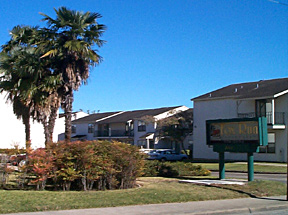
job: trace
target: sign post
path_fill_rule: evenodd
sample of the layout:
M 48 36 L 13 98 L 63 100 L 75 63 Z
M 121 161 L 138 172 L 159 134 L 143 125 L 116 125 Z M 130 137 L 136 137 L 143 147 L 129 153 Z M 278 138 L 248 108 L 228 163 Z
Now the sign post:
M 213 146 L 213 151 L 218 152 L 219 154 L 219 178 L 224 180 L 225 176 L 225 164 L 224 153 L 227 152 L 243 153 L 247 153 L 248 165 L 248 181 L 254 181 L 254 157 L 252 153 L 259 152 L 259 146 L 265 146 L 268 144 L 267 123 L 267 119 L 264 117 L 260 117 L 258 118 L 231 119 L 209 120 L 206 121 L 206 126 L 207 144 Z
M 253 181 L 254 179 L 254 163 L 253 152 L 249 152 L 248 155 L 248 181 Z
M 219 178 L 220 180 L 225 179 L 225 163 L 224 152 L 219 152 Z

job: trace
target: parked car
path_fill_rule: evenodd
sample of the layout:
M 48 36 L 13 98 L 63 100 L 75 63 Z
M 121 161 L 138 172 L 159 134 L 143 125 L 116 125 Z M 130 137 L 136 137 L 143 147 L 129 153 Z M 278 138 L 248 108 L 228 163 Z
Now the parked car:
M 153 150 L 155 149 L 139 149 L 140 152 L 146 154 L 147 154 Z
M 159 150 L 152 150 L 152 151 L 148 153 L 148 160 L 152 160 L 169 161 L 182 161 L 189 158 L 188 157 L 186 154 L 176 153 L 176 151 L 168 149 L 161 149 L 163 150 L 157 149 Z

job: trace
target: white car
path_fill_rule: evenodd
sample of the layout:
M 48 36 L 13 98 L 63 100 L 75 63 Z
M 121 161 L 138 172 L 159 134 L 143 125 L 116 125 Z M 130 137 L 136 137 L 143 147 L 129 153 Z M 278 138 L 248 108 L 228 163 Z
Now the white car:
M 161 149 L 157 150 L 152 150 L 152 151 L 148 153 L 148 160 L 152 160 L 169 161 L 182 161 L 186 159 L 188 159 L 188 156 L 186 154 L 176 153 L 174 150 L 166 149 L 159 150 Z

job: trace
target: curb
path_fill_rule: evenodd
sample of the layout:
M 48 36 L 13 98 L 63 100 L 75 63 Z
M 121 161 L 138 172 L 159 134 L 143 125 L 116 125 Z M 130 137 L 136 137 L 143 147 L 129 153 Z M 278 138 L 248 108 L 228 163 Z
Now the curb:
M 279 210 L 288 209 L 288 205 L 286 204 L 284 205 L 270 206 L 251 208 L 247 208 L 229 209 L 225 210 L 209 211 L 203 212 L 189 213 L 189 215 L 224 215 L 244 213 L 251 213 L 251 214 L 255 212 L 272 211 Z

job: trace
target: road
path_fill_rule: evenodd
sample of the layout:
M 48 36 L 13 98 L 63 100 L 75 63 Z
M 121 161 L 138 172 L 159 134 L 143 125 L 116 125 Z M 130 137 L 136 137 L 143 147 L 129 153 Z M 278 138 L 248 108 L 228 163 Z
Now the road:
M 276 209 L 278 210 L 270 211 L 272 210 L 259 212 L 243 213 L 237 213 L 237 215 L 286 215 L 288 214 L 288 209 L 280 210 Z M 225 214 L 228 215 L 236 215 L 235 213 L 230 213 L 232 214 Z
M 281 182 L 286 183 L 287 179 L 287 175 L 285 174 L 264 174 L 254 173 L 254 179 L 265 180 L 277 181 Z M 248 175 L 247 173 L 229 172 L 225 172 L 226 179 L 227 178 L 245 179 L 249 180 L 248 179 Z M 219 173 L 217 172 L 211 172 L 211 175 L 214 176 L 218 177 L 219 175 Z

